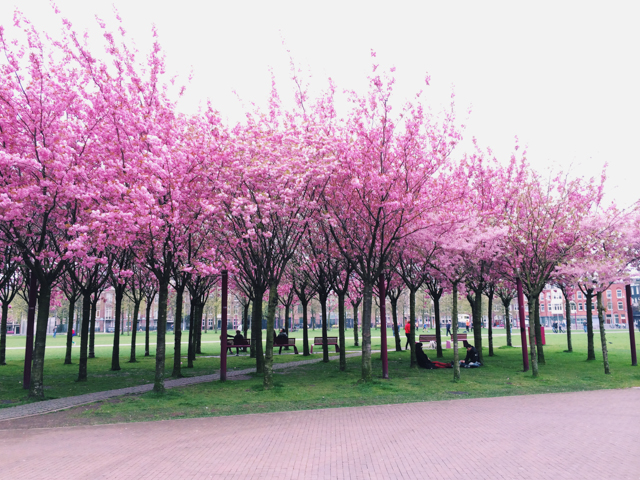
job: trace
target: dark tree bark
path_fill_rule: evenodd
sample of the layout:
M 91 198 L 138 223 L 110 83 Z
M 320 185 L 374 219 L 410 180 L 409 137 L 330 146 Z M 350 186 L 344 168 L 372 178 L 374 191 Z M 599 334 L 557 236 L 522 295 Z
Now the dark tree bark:
M 587 317 L 587 329 L 588 351 L 587 360 L 596 360 L 595 355 L 594 340 L 592 308 L 593 304 L 594 291 L 591 287 L 587 289 L 583 290 L 586 299 Z
M 559 282 L 558 286 L 562 293 L 565 300 L 565 319 L 566 323 L 567 345 L 567 352 L 572 352 L 571 325 L 571 306 L 570 299 L 568 294 L 570 289 L 564 284 Z M 577 308 L 576 310 L 576 317 L 577 315 Z
M 150 347 L 149 343 L 150 337 L 150 331 L 151 313 L 153 301 L 154 298 L 157 293 L 157 289 L 150 285 L 146 285 L 144 291 L 146 305 L 145 308 L 145 356 L 150 356 Z
M 538 365 L 546 365 L 543 348 L 541 332 L 540 315 L 540 311 L 539 294 L 535 300 L 535 336 L 537 348 L 538 358 Z
M 493 325 L 493 301 L 495 290 L 495 286 L 493 283 L 489 283 L 486 288 L 485 292 L 488 298 L 488 337 L 489 357 L 494 356 L 493 337 L 493 331 L 492 333 Z
M 124 293 L 126 286 L 125 284 L 117 284 L 114 286 L 115 294 L 115 323 L 112 356 L 112 360 L 111 371 L 117 371 L 121 369 L 119 360 L 120 342 L 120 334 L 122 311 L 122 304 L 124 296 Z
M 597 297 L 597 306 L 599 322 L 599 327 L 601 340 L 601 344 L 603 357 L 604 373 L 606 374 L 610 374 L 610 367 L 608 359 L 608 351 L 606 339 L 605 326 L 605 308 L 602 299 L 602 292 L 598 290 Z
M 80 348 L 79 373 L 77 381 L 87 381 L 87 370 L 88 348 L 89 327 L 91 310 L 91 293 L 86 291 L 83 293 L 82 318 L 80 340 L 81 343 Z
M 188 363 L 187 368 L 193 368 L 193 364 L 196 355 L 195 350 L 196 349 L 194 335 L 195 318 L 194 311 L 194 303 L 192 298 L 190 306 L 189 321 L 188 349 L 187 355 L 188 359 Z
M 167 314 L 168 289 L 169 285 L 169 278 L 168 274 L 164 277 L 159 277 L 159 301 L 158 310 L 157 333 L 156 358 L 154 385 L 153 391 L 157 393 L 165 393 L 164 383 L 165 367 L 165 350 Z
M 136 363 L 136 339 L 138 327 L 138 321 L 140 306 L 142 299 L 142 295 L 138 298 L 134 299 L 133 305 L 134 309 L 133 308 L 132 328 L 131 349 L 129 363 Z
M 174 359 L 172 377 L 178 378 L 182 378 L 181 367 L 181 347 L 182 325 L 183 295 L 184 295 L 185 283 L 183 278 L 177 278 L 176 283 L 174 287 L 176 292 L 176 305 L 174 323 Z M 180 273 L 179 277 L 183 277 Z
M 359 345 L 358 328 L 358 308 L 360 304 L 362 299 L 360 298 L 356 301 L 351 300 L 351 304 L 353 309 L 353 320 L 354 342 L 354 346 L 358 347 Z
M 441 323 L 440 300 L 444 290 L 437 279 L 431 276 L 427 276 L 425 280 L 425 285 L 430 296 L 434 304 L 434 312 L 436 327 L 437 358 L 442 358 L 443 356 L 441 337 Z
M 68 314 L 69 316 L 67 333 L 66 340 L 66 346 L 65 359 L 64 364 L 72 364 L 72 358 L 73 332 L 73 319 L 75 315 L 75 304 L 78 297 L 77 295 L 73 295 L 69 300 L 69 310 Z
M 253 286 L 254 296 L 254 300 L 251 330 L 251 349 L 255 352 L 256 364 L 256 373 L 264 373 L 264 356 L 262 342 L 262 301 L 265 291 L 261 286 Z M 269 331 L 267 329 L 267 339 L 271 336 Z
M 452 284 L 452 331 L 453 351 L 454 355 L 453 362 L 453 381 L 457 383 L 460 379 L 460 370 L 458 346 L 458 304 L 457 306 L 458 298 L 458 281 L 454 281 Z
M 505 326 L 507 341 L 507 346 L 512 347 L 511 323 L 510 314 L 510 305 L 512 301 L 516 294 L 515 290 L 502 286 L 500 286 L 497 290 L 498 295 L 503 305 L 505 312 Z

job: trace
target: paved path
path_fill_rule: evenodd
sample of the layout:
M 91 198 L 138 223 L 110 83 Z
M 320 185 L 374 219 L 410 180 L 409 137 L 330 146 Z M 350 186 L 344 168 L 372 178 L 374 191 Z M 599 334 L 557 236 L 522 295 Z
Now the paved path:
M 210 479 L 449 479 L 636 479 L 640 477 L 640 450 L 638 440 L 640 389 L 631 389 L 477 399 L 464 399 L 424 403 L 347 408 L 100 426 L 1 431 L 0 436 L 0 479 L 146 479 L 169 478 Z
M 66 409 L 124 395 L 144 393 L 153 390 L 153 384 L 146 384 L 138 386 L 86 394 L 38 402 L 0 409 L 0 421 L 38 415 Z M 216 374 L 165 380 L 165 388 L 170 388 L 214 381 L 221 379 L 219 373 Z M 273 363 L 273 370 L 279 370 L 304 365 L 321 362 L 322 357 L 306 360 L 284 363 Z M 230 370 L 226 373 L 228 378 L 256 372 L 255 368 L 240 370 Z M 360 356 L 361 352 L 347 354 L 346 358 Z

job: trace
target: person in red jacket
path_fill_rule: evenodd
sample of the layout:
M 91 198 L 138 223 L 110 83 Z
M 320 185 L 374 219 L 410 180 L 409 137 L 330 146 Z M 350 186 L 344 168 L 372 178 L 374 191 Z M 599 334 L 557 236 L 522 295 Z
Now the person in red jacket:
M 405 350 L 407 350 L 410 343 L 410 339 L 411 327 L 410 322 L 411 321 L 407 320 L 404 329 L 405 327 L 405 332 L 407 340 L 405 347 Z

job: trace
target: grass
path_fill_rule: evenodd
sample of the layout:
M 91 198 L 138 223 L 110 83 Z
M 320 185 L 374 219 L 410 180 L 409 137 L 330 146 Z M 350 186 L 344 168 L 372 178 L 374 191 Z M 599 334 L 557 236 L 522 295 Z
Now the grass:
M 566 353 L 566 335 L 548 333 L 545 351 L 547 365 L 540 367 L 540 377 L 533 379 L 530 372 L 523 373 L 521 348 L 505 347 L 505 336 L 496 336 L 495 357 L 488 357 L 488 350 L 484 348 L 485 366 L 478 369 L 463 369 L 461 382 L 452 383 L 452 369 L 427 371 L 410 369 L 408 352 L 389 352 L 389 380 L 374 379 L 371 383 L 360 383 L 361 358 L 347 359 L 347 372 L 340 372 L 334 356 L 329 364 L 319 363 L 275 373 L 275 389 L 263 391 L 261 377 L 254 374 L 247 379 L 194 385 L 170 390 L 162 397 L 152 393 L 122 397 L 119 402 L 106 402 L 80 415 L 93 417 L 97 423 L 154 420 L 182 417 L 198 417 L 364 405 L 485 397 L 632 387 L 640 387 L 640 368 L 630 366 L 628 331 L 610 331 L 607 336 L 612 375 L 604 375 L 599 346 L 599 335 L 595 336 L 597 361 L 586 362 L 586 335 L 580 332 L 573 335 L 574 353 Z M 142 384 L 153 380 L 154 359 L 141 357 L 139 363 L 129 365 L 123 357 L 120 372 L 110 372 L 110 349 L 96 350 L 98 357 L 89 362 L 89 382 L 76 383 L 77 365 L 61 366 L 64 350 L 53 350 L 46 355 L 45 382 L 49 398 Z M 27 401 L 20 384 L 22 368 L 19 360 L 12 360 L 8 366 L 0 367 L 0 402 L 7 406 Z M 212 373 L 219 368 L 218 358 L 199 358 L 194 369 L 184 369 L 185 373 L 196 375 Z M 229 359 L 230 368 L 250 368 L 255 364 L 251 358 L 234 356 Z M 380 354 L 373 354 L 374 375 L 379 378 L 381 370 Z M 303 356 L 275 355 L 276 362 L 301 360 Z M 204 356 L 217 352 L 215 344 L 203 344 Z M 452 350 L 445 350 L 445 360 L 452 360 Z M 172 358 L 167 358 L 167 373 L 171 372 Z M 435 351 L 427 351 L 434 358 Z M 519 341 L 519 336 L 514 335 L 514 341 Z

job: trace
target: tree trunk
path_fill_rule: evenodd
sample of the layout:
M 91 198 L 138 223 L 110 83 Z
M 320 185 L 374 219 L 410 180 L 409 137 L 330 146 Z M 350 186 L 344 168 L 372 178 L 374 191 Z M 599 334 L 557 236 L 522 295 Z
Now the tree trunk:
M 116 371 L 120 370 L 119 357 L 119 341 L 121 316 L 122 306 L 122 302 L 124 294 L 124 287 L 116 286 L 115 289 L 115 324 L 113 345 L 112 356 L 112 363 L 111 370 Z M 93 317 L 93 311 L 92 314 Z
M 494 356 L 493 337 L 493 331 L 492 333 L 493 324 L 492 326 L 493 320 L 492 310 L 493 306 L 493 292 L 488 297 L 488 339 L 489 355 L 490 357 Z
M 569 299 L 565 294 L 565 300 L 566 322 L 567 345 L 567 352 L 572 352 L 571 326 L 571 322 L 570 303 Z M 576 312 L 576 318 L 577 316 L 577 310 Z
M 458 347 L 458 282 L 452 282 L 452 330 L 453 352 L 454 353 L 453 360 L 453 381 L 457 383 L 460 379 L 460 367 Z
M 44 399 L 43 371 L 44 367 L 47 328 L 49 314 L 51 294 L 51 286 L 46 282 L 41 282 L 38 296 L 38 311 L 35 336 L 35 344 L 32 370 L 29 394 L 29 398 Z
M 436 298 L 432 297 L 434 304 L 435 327 L 436 335 L 437 358 L 442 358 L 443 356 L 441 337 L 440 312 L 439 297 Z
M 397 307 L 398 297 L 391 297 L 390 301 L 392 309 L 393 331 L 393 334 L 395 341 L 396 352 L 401 352 L 402 350 L 401 342 L 399 334 L 398 324 L 397 317 Z
M 196 322 L 196 327 L 194 332 L 195 336 L 195 351 L 193 357 L 194 361 L 196 354 L 202 354 L 201 343 L 202 345 L 202 325 L 203 305 L 196 299 L 194 310 L 194 315 Z
M 182 321 L 183 298 L 184 290 L 184 284 L 181 285 L 176 282 L 176 306 L 174 322 L 174 357 L 172 377 L 178 378 L 182 378 L 181 369 L 181 351 Z
M 507 301 L 503 300 L 503 305 L 505 309 L 505 325 L 507 340 L 507 346 L 512 347 L 511 324 L 510 313 L 510 309 L 509 311 L 511 300 Z
M 187 355 L 188 363 L 187 368 L 193 368 L 193 362 L 195 358 L 195 350 L 194 327 L 195 324 L 194 319 L 194 302 L 192 297 L 191 301 L 189 319 L 188 349 Z
M 132 324 L 131 350 L 129 363 L 136 363 L 136 340 L 138 325 L 138 320 L 141 298 L 138 300 L 134 300 L 134 306 Z
M 146 314 L 145 335 L 145 357 L 150 355 L 150 344 L 149 346 L 150 338 L 150 318 L 152 306 L 152 300 L 150 301 L 147 297 L 146 309 L 145 316 Z
M 8 316 L 9 302 L 2 302 L 2 315 L 0 327 L 0 365 L 6 365 L 6 342 L 7 328 Z
M 167 316 L 168 289 L 169 285 L 168 279 L 161 279 L 159 283 L 159 303 L 158 308 L 157 331 L 156 360 L 154 384 L 153 391 L 157 393 L 165 393 L 164 383 L 165 367 L 165 348 Z
M 473 309 L 474 341 L 475 346 L 479 356 L 480 362 L 484 364 L 483 352 L 482 343 L 482 290 L 474 291 L 475 295 L 473 301 L 474 308 Z
M 353 311 L 353 320 L 354 342 L 354 346 L 358 347 L 359 345 L 358 330 L 358 309 L 360 302 L 356 303 L 352 303 Z
M 600 290 L 597 294 L 597 304 L 599 323 L 602 351 L 603 356 L 604 372 L 606 374 L 610 374 L 610 368 L 608 358 L 608 350 L 607 346 L 605 328 L 604 329 L 605 321 L 605 308 L 602 301 L 602 293 Z
M 245 338 L 246 338 L 249 326 L 249 312 L 250 302 L 248 301 L 243 307 L 243 334 Z
M 75 308 L 76 298 L 72 297 L 69 301 L 68 324 L 67 329 L 66 348 L 65 359 L 64 364 L 72 364 L 72 356 L 73 334 L 73 319 L 75 315 Z
M 262 303 L 265 290 L 254 288 L 254 301 L 251 326 L 251 346 L 252 354 L 254 354 L 256 361 L 256 373 L 264 373 L 264 359 L 262 343 Z
M 592 318 L 592 307 L 593 297 L 592 290 L 587 290 L 586 296 L 587 312 L 587 329 L 588 351 L 588 355 L 587 360 L 595 360 L 594 338 Z
M 327 339 L 328 334 L 327 331 L 327 301 L 328 295 L 324 294 L 320 294 L 319 298 L 321 306 L 322 326 L 322 335 L 323 343 L 322 347 L 323 355 L 323 362 L 325 363 L 329 362 L 328 348 Z
M 538 377 L 538 357 L 536 349 L 537 345 L 535 333 L 536 300 L 539 296 L 539 291 L 529 297 L 528 305 L 529 313 L 529 328 L 530 358 L 531 369 L 533 378 Z
M 410 330 L 409 341 L 411 352 L 410 368 L 418 368 L 417 359 L 415 345 L 415 325 L 416 313 L 415 304 L 416 290 L 410 289 L 409 301 L 410 305 Z
M 345 294 L 338 292 L 338 303 L 339 325 L 339 342 L 341 347 L 340 352 L 340 371 L 346 371 L 346 348 L 345 325 L 346 316 L 345 307 Z
M 372 380 L 371 343 L 371 325 L 372 303 L 372 298 L 373 286 L 371 281 L 367 279 L 363 283 L 363 312 L 361 329 L 362 327 L 362 380 L 365 382 L 371 382 Z
M 535 301 L 535 335 L 538 357 L 538 365 L 546 365 L 542 341 L 541 330 L 540 317 L 540 313 L 539 294 Z
M 286 335 L 289 336 L 289 322 L 288 318 L 289 318 L 290 305 L 288 302 L 285 306 L 285 310 L 284 327 Z
M 89 336 L 89 329 L 91 306 L 91 294 L 88 292 L 83 292 L 82 319 L 80 337 L 80 349 L 79 372 L 77 381 L 86 381 L 87 379 L 88 342 Z
M 96 312 L 97 308 L 98 298 L 97 292 L 94 292 L 94 297 L 91 302 L 90 320 L 89 353 L 88 358 L 95 358 L 95 332 Z M 118 305 L 116 300 L 116 311 Z
M 310 354 L 309 350 L 308 323 L 308 300 L 305 298 L 306 301 L 300 300 L 303 308 L 303 356 L 309 356 Z
M 273 356 L 274 336 L 269 333 L 274 331 L 274 326 L 275 314 L 278 301 L 277 284 L 275 282 L 270 285 L 269 294 L 267 320 L 267 329 L 266 348 L 264 366 L 264 378 L 263 385 L 265 391 L 273 388 Z

